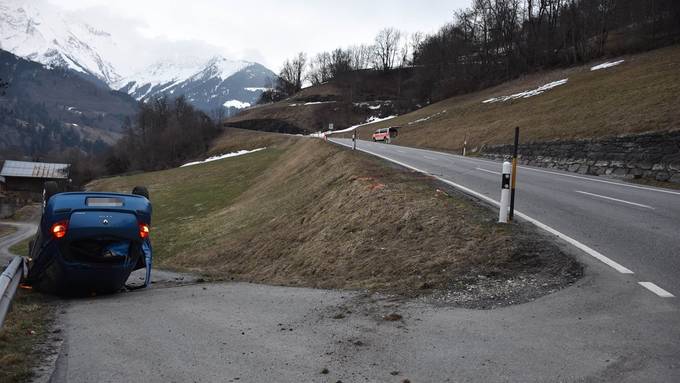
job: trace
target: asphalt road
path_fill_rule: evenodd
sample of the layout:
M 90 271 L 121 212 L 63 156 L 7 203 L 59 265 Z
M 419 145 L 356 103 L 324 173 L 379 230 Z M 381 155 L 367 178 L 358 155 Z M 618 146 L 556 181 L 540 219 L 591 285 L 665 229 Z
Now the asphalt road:
M 36 233 L 37 225 L 33 223 L 18 222 L 12 221 L 0 221 L 1 224 L 15 227 L 17 230 L 13 233 L 7 236 L 0 238 L 0 266 L 4 271 L 4 266 L 15 256 L 9 252 L 9 248 L 14 244 L 32 236 Z
M 57 321 L 64 340 L 50 382 L 401 382 L 405 379 L 418 382 L 680 382 L 680 310 L 669 300 L 653 299 L 628 276 L 611 273 L 607 266 L 598 264 L 589 268 L 588 275 L 574 286 L 530 303 L 486 311 L 443 307 L 423 301 L 368 297 L 356 292 L 290 288 L 240 283 L 198 284 L 181 287 L 159 287 L 115 296 L 91 298 L 66 302 Z M 392 313 L 402 314 L 403 319 L 394 323 L 381 318 Z
M 618 272 L 633 272 L 638 282 L 655 284 L 646 286 L 665 296 L 657 287 L 675 296 L 680 296 L 680 190 L 671 190 L 642 186 L 606 178 L 589 176 L 555 170 L 525 166 L 520 166 L 517 174 L 516 210 L 575 240 L 607 258 Z M 483 159 L 464 157 L 445 153 L 365 141 L 358 141 L 358 149 L 423 171 L 470 189 L 496 201 L 500 199 L 501 163 Z M 331 139 L 337 143 L 351 147 L 351 139 Z

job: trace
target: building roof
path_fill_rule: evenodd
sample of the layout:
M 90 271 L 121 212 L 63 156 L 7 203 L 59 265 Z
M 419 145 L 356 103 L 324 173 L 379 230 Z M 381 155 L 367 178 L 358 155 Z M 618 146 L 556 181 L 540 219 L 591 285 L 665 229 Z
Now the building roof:
M 69 164 L 49 163 L 31 162 L 6 160 L 0 172 L 0 176 L 9 177 L 23 177 L 36 178 L 59 179 L 64 179 L 68 178 L 68 172 Z

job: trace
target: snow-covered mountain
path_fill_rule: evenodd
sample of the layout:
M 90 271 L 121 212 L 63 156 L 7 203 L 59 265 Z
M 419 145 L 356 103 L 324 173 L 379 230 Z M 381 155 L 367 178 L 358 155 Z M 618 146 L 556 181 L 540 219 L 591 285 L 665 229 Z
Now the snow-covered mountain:
M 260 64 L 237 60 L 230 60 L 220 56 L 215 56 L 207 60 L 194 59 L 164 60 L 132 76 L 123 79 L 113 84 L 115 88 L 127 93 L 139 100 L 162 95 L 170 97 L 184 95 L 190 103 L 203 110 L 210 111 L 221 108 L 225 108 L 231 112 L 253 105 L 257 101 L 264 90 L 271 87 L 276 78 L 274 73 Z
M 0 0 L 0 48 L 25 59 L 41 63 L 50 68 L 67 68 L 75 71 L 83 77 L 100 85 L 127 93 L 139 101 L 162 95 L 173 97 L 185 96 L 190 103 L 205 111 L 210 112 L 225 107 L 230 113 L 254 104 L 266 88 L 270 88 L 276 78 L 275 74 L 260 64 L 244 61 L 230 60 L 219 55 L 215 56 L 208 52 L 201 58 L 191 57 L 185 59 L 180 51 L 173 57 L 165 58 L 143 70 L 135 72 L 132 68 L 140 66 L 125 48 L 122 41 L 117 41 L 115 36 L 79 19 L 76 15 L 64 11 L 44 1 L 22 0 Z
M 103 51 L 111 52 L 116 47 L 111 35 L 88 24 L 69 17 L 55 8 L 42 4 L 38 5 L 29 1 L 11 0 L 3 0 L 0 4 L 0 48 L 26 59 L 44 64 L 49 67 L 58 67 L 71 69 L 91 79 L 96 79 L 108 84 L 118 81 L 120 77 L 111 63 L 101 56 Z

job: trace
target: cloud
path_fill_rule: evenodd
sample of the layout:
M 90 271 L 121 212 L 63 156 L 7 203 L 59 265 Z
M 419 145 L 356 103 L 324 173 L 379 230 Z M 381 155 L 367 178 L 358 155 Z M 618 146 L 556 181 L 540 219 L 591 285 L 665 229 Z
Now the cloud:
M 456 9 L 468 6 L 471 0 L 431 0 L 425 3 L 409 0 L 374 0 L 369 2 L 361 0 L 327 1 L 287 0 L 261 0 L 254 2 L 211 0 L 90 0 L 49 0 L 55 5 L 82 16 L 92 25 L 110 32 L 125 46 L 120 48 L 126 53 L 118 59 L 127 62 L 126 67 L 136 67 L 136 63 L 163 59 L 166 55 L 205 56 L 217 53 L 229 57 L 257 61 L 276 71 L 285 59 L 300 51 L 313 55 L 321 51 L 362 43 L 370 43 L 377 32 L 384 27 L 393 26 L 408 32 L 432 32 L 451 19 Z

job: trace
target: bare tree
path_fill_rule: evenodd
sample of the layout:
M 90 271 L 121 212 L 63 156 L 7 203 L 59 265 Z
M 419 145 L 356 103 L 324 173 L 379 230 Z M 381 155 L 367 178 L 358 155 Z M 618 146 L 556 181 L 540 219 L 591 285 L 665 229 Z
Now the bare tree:
M 382 30 L 381 30 L 375 38 L 374 52 L 375 66 L 384 71 L 388 71 L 394 68 L 399 52 L 399 47 L 402 37 L 402 33 L 395 28 L 387 28 Z
M 373 60 L 372 53 L 373 55 L 373 48 L 368 45 L 363 44 L 359 45 L 355 45 L 348 48 L 348 51 L 351 58 L 351 66 L 353 70 L 360 70 L 369 68 Z
M 307 57 L 305 53 L 300 52 L 293 59 L 285 61 L 279 75 L 279 80 L 277 86 L 278 89 L 288 95 L 291 95 L 301 90 L 305 76 L 305 72 L 307 65 Z
M 410 38 L 409 45 L 411 52 L 410 62 L 414 64 L 417 59 L 417 52 L 419 51 L 424 39 L 424 36 L 422 32 L 416 32 L 411 34 Z

